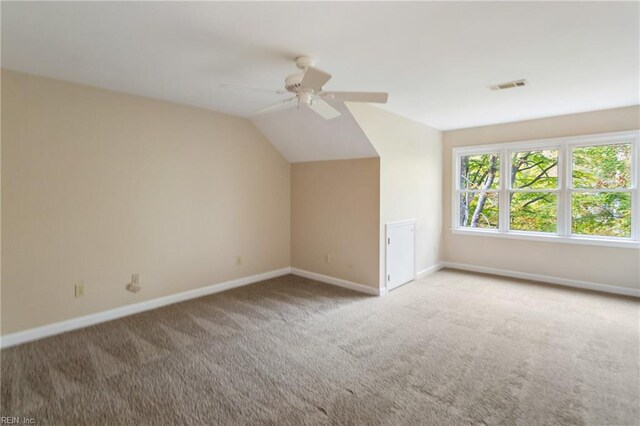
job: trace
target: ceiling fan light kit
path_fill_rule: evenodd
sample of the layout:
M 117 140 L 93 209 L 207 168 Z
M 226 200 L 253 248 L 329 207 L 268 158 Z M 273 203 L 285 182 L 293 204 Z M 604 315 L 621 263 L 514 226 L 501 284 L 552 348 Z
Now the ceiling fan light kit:
M 332 75 L 315 67 L 315 58 L 307 56 L 298 56 L 295 61 L 296 66 L 303 71 L 285 77 L 285 87 L 286 91 L 278 90 L 259 89 L 254 87 L 224 84 L 220 87 L 236 89 L 243 88 L 249 90 L 270 92 L 280 94 L 289 92 L 295 94 L 294 97 L 283 100 L 254 112 L 254 115 L 282 109 L 296 105 L 299 109 L 302 105 L 309 108 L 327 120 L 338 117 L 342 114 L 325 100 L 337 101 L 386 103 L 389 95 L 383 92 L 328 92 L 323 90 L 325 84 L 331 79 Z M 290 102 L 297 99 L 297 103 Z

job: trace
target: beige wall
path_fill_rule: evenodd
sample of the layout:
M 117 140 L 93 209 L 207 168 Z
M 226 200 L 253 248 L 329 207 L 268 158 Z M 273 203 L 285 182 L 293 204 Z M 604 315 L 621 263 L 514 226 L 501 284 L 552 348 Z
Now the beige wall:
M 378 273 L 379 265 L 378 252 L 379 232 L 380 163 L 378 158 L 296 163 L 291 165 L 291 255 L 292 267 L 378 288 Z M 327 253 L 330 257 L 330 263 L 325 262 Z
M 380 286 L 385 286 L 385 252 L 384 227 L 385 223 L 410 219 L 417 219 L 416 233 L 417 232 L 416 260 L 418 273 L 438 264 L 440 260 L 440 247 L 442 224 L 442 135 L 440 131 L 368 104 L 350 103 L 348 107 L 380 156 L 380 180 L 381 184 L 380 221 Z
M 175 104 L 10 72 L 2 71 L 2 334 L 9 333 L 224 281 L 290 266 L 290 165 L 248 120 Z M 142 291 L 136 295 L 124 290 L 133 272 L 140 274 Z M 74 284 L 85 281 L 86 297 L 74 299 Z M 242 256 L 242 265 L 236 266 L 236 255 Z
M 450 131 L 444 133 L 444 222 L 443 238 L 444 248 L 444 260 L 453 262 L 597 283 L 637 289 L 640 285 L 640 251 L 636 249 L 604 247 L 504 239 L 476 236 L 468 236 L 451 233 L 451 216 L 452 148 L 456 147 L 558 137 L 629 130 L 640 128 L 640 106 L 608 110 L 474 128 Z

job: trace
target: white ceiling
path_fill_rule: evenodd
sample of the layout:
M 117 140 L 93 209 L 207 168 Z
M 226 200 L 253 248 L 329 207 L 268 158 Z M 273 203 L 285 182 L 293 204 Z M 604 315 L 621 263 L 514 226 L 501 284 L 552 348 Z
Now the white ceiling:
M 307 107 L 296 108 L 255 116 L 252 121 L 258 128 L 282 154 L 289 162 L 296 162 L 374 157 L 379 155 L 343 102 L 335 102 L 331 104 L 343 114 L 339 117 L 329 120 L 324 119 Z
M 211 109 L 248 117 L 252 111 L 278 100 L 281 96 L 219 89 L 218 84 L 226 82 L 280 89 L 284 76 L 296 71 L 292 61 L 296 55 L 307 54 L 318 56 L 317 66 L 334 74 L 326 89 L 388 91 L 391 99 L 385 108 L 443 130 L 639 104 L 639 3 L 539 2 L 429 2 L 281 3 L 127 2 L 113 3 L 83 2 L 2 2 L 2 67 Z M 528 79 L 531 86 L 492 93 L 486 86 L 522 78 Z

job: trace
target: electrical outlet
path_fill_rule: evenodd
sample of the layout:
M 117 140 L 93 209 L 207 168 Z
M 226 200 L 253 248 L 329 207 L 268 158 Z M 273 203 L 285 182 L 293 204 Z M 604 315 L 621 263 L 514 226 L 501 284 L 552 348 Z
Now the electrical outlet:
M 85 294 L 85 285 L 82 281 L 77 284 L 76 284 L 74 289 L 75 293 L 75 298 L 79 298 L 84 296 Z
M 242 257 L 240 256 L 236 256 L 236 265 L 241 265 L 242 263 Z
M 330 254 L 325 254 L 325 263 L 329 264 L 330 262 L 331 264 L 331 258 Z
M 138 275 L 137 273 L 132 275 L 131 281 L 130 283 L 126 285 L 126 289 L 131 292 L 133 293 L 137 293 L 141 290 L 141 286 L 139 284 L 139 273 Z

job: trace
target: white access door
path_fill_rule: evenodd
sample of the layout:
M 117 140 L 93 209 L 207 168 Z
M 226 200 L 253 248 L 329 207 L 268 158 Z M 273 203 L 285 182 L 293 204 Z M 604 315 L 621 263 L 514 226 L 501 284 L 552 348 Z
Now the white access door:
M 386 224 L 386 239 L 387 237 L 386 254 L 387 291 L 416 279 L 415 260 L 416 223 L 414 219 L 410 221 L 406 221 L 390 223 Z

